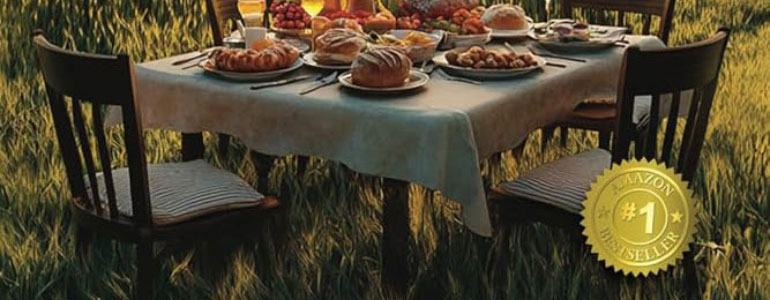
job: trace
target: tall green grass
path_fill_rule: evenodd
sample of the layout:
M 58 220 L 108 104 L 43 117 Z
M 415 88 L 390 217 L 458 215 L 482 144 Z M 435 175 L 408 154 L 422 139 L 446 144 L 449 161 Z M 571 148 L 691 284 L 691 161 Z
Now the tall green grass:
M 43 29 L 52 41 L 72 49 L 103 53 L 127 53 L 140 62 L 202 48 L 211 41 L 203 1 L 185 0 L 134 1 L 58 0 L 54 1 L 0 0 L 0 231 L 0 299 L 126 299 L 131 293 L 134 251 L 129 245 L 97 239 L 86 259 L 79 259 L 75 252 L 71 214 L 68 209 L 68 189 L 41 80 L 36 69 L 29 37 L 35 28 Z M 770 2 L 747 0 L 678 0 L 672 44 L 681 44 L 703 39 L 723 25 L 734 28 L 694 188 L 702 201 L 695 252 L 706 299 L 770 299 L 770 71 L 770 51 L 765 44 L 770 34 Z M 279 251 L 272 242 L 225 242 L 232 251 L 213 251 L 200 246 L 178 254 L 163 266 L 158 284 L 162 299 L 379 299 L 381 209 L 382 189 L 378 179 L 363 175 L 350 176 L 334 162 L 313 160 L 307 173 L 298 178 L 291 160 L 279 160 L 271 176 L 271 193 L 279 193 L 284 203 L 291 203 L 283 236 L 289 243 Z M 628 280 L 620 291 L 612 290 L 603 267 L 566 233 L 536 225 L 517 229 L 513 239 L 510 283 L 500 288 L 512 299 L 596 299 L 681 298 L 681 269 L 672 270 L 644 285 Z M 413 213 L 410 262 L 415 276 L 409 292 L 412 298 L 487 299 L 499 295 L 484 273 L 492 241 L 470 234 L 460 223 L 457 205 L 414 185 L 410 190 Z M 513 178 L 525 171 L 562 156 L 593 147 L 597 137 L 573 133 L 566 149 L 552 145 L 546 153 L 540 153 L 536 137 L 525 150 L 524 157 L 517 161 L 508 156 L 501 167 L 484 165 L 490 181 Z M 178 133 L 154 130 L 146 134 L 149 162 L 161 162 L 179 160 L 180 140 Z M 253 164 L 243 146 L 238 146 L 223 160 L 212 154 L 214 140 L 207 136 L 208 159 L 255 183 Z M 213 252 L 227 269 L 221 276 L 205 276 L 196 266 Z M 533 13 L 545 6 L 537 0 L 519 1 Z

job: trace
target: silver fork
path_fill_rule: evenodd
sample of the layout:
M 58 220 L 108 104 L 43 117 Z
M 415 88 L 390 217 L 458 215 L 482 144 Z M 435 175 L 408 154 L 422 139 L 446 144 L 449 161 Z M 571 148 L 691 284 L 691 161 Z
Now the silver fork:
M 339 72 L 335 71 L 330 74 L 322 78 L 315 83 L 300 92 L 299 95 L 304 95 L 311 92 L 316 90 L 322 87 L 336 83 L 338 80 L 337 75 L 338 77 L 338 73 Z

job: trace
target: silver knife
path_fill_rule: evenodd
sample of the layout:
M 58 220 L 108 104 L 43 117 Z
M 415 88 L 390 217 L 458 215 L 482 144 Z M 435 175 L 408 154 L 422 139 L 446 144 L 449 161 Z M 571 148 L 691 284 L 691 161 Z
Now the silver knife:
M 171 64 L 172 66 L 176 66 L 201 58 L 205 57 L 209 55 L 211 51 L 209 50 L 202 52 L 199 54 L 195 56 L 188 58 L 176 61 Z
M 250 90 L 256 90 L 268 87 L 272 87 L 282 85 L 299 81 L 304 80 L 308 78 L 313 77 L 313 75 L 302 75 L 294 77 L 270 82 L 259 83 L 251 86 Z
M 298 94 L 300 95 L 304 95 L 320 88 L 337 82 L 337 80 L 338 72 L 336 71 L 323 78 L 318 82 L 303 90 Z

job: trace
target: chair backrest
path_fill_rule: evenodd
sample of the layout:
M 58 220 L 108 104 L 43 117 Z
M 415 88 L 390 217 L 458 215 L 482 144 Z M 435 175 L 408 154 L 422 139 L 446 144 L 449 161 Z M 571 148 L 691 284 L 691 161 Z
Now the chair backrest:
M 125 144 L 129 170 L 130 186 L 134 223 L 141 226 L 151 226 L 152 222 L 145 155 L 143 148 L 141 117 L 140 110 L 134 98 L 135 92 L 133 76 L 133 65 L 128 55 L 109 56 L 74 52 L 62 49 L 48 42 L 41 33 L 36 32 L 33 39 L 37 54 L 37 61 L 43 75 L 58 141 L 65 165 L 69 183 L 75 201 L 105 218 L 99 193 L 96 164 L 94 160 L 94 153 L 99 160 L 103 174 L 110 219 L 116 220 L 118 216 L 114 184 L 111 169 L 110 152 L 104 129 L 102 111 L 103 106 L 112 105 L 121 107 L 125 133 Z M 83 114 L 84 104 L 90 104 L 92 116 L 91 136 L 87 130 L 87 121 Z M 88 193 L 83 176 L 83 161 L 85 165 L 91 193 Z M 66 98 L 70 98 L 72 119 L 70 120 Z M 90 142 L 92 136 L 95 137 L 97 149 L 93 150 Z
M 650 34 L 652 16 L 656 16 L 660 17 L 658 36 L 664 43 L 668 44 L 669 33 L 671 29 L 674 10 L 676 0 L 562 0 L 562 16 L 565 18 L 573 18 L 573 8 L 581 8 L 602 11 L 617 11 L 615 26 L 625 26 L 625 13 L 635 13 L 642 14 L 643 18 L 643 23 L 642 34 L 646 35 Z M 592 20 L 599 19 L 594 16 L 589 16 Z
M 207 10 L 209 21 L 212 31 L 215 46 L 222 46 L 224 38 L 228 35 L 229 36 L 231 28 L 226 28 L 229 20 L 236 19 L 240 17 L 237 6 L 238 0 L 206 0 Z
M 648 51 L 643 51 L 634 45 L 626 51 L 620 77 L 618 93 L 618 109 L 616 131 L 612 149 L 613 163 L 629 157 L 631 141 L 635 141 L 635 156 L 638 158 L 657 159 L 670 166 L 674 139 L 676 133 L 682 92 L 694 90 L 686 120 L 675 170 L 682 174 L 684 180 L 691 181 L 697 168 L 719 75 L 729 35 L 729 29 L 720 29 L 716 34 L 707 40 L 684 46 Z M 635 126 L 632 119 L 636 95 L 652 95 L 652 100 L 649 114 L 644 121 L 646 129 L 634 138 Z M 660 157 L 657 154 L 657 142 L 660 119 L 660 98 L 661 94 L 672 94 L 672 99 Z

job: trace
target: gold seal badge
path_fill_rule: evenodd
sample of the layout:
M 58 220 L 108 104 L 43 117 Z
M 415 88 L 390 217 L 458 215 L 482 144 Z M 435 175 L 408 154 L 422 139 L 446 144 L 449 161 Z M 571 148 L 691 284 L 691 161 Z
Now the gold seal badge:
M 695 209 L 691 200 L 691 192 L 679 174 L 661 164 L 645 160 L 624 161 L 619 165 L 615 164 L 596 179 L 588 192 L 582 213 L 584 232 L 592 253 L 598 254 L 599 261 L 605 261 L 605 266 L 612 266 L 615 272 L 621 271 L 625 274 L 642 275 L 655 274 L 671 265 L 675 265 L 677 259 L 681 259 L 684 252 L 689 251 L 689 245 L 693 240 L 695 229 Z

